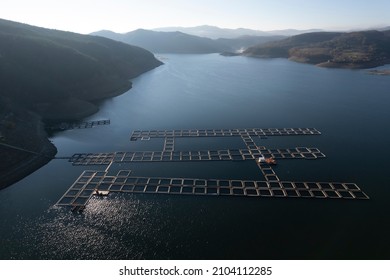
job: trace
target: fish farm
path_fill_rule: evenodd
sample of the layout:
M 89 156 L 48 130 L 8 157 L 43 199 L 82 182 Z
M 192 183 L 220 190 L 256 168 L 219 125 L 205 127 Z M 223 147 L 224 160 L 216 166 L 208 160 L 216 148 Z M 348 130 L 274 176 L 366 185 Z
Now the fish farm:
M 217 129 L 169 130 L 133 131 L 130 137 L 130 141 L 148 141 L 155 138 L 163 138 L 163 145 L 159 151 L 120 151 L 104 153 L 79 153 L 66 158 L 72 165 L 89 167 L 76 180 L 55 205 L 70 207 L 74 210 L 83 210 L 93 196 L 106 196 L 112 193 L 195 195 L 230 196 L 293 198 L 337 199 L 364 200 L 370 198 L 355 183 L 341 182 L 297 182 L 280 179 L 272 167 L 276 164 L 283 164 L 284 159 L 315 160 L 326 159 L 325 154 L 315 147 L 297 147 L 274 149 L 256 145 L 255 138 L 264 139 L 275 136 L 318 136 L 322 134 L 315 128 L 273 128 L 255 129 Z M 145 177 L 133 176 L 132 170 L 121 170 L 114 175 L 109 171 L 112 164 L 119 163 L 123 164 L 135 162 L 183 162 L 217 161 L 251 161 L 256 164 L 264 178 L 263 180 L 242 180 L 238 178 L 225 179 L 211 178 L 193 178 Z M 245 145 L 245 149 L 205 150 L 176 150 L 175 145 L 175 140 L 182 137 L 240 137 Z M 90 166 L 105 166 L 105 170 L 93 170 Z

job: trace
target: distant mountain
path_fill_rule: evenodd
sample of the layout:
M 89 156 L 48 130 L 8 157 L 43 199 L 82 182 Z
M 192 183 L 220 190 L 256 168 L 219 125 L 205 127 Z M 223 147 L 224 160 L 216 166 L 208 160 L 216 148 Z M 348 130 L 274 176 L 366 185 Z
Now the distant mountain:
M 213 40 L 209 38 L 202 37 L 191 35 L 176 31 L 174 32 L 169 32 L 155 31 L 139 29 L 134 31 L 123 34 L 116 33 L 104 30 L 93 33 L 90 35 L 101 36 L 133 45 L 136 45 L 155 53 L 191 53 L 195 54 L 208 53 L 216 53 L 228 51 L 235 51 L 246 48 L 252 45 L 263 43 L 284 38 L 281 36 L 243 36 L 232 39 L 221 39 Z
M 242 36 L 237 38 L 229 39 L 224 38 L 216 39 L 215 41 L 219 43 L 221 46 L 221 51 L 219 52 L 242 52 L 247 48 L 251 46 L 262 44 L 269 42 L 280 40 L 287 37 L 283 36 L 278 36 L 274 35 L 276 36 Z
M 220 48 L 214 41 L 208 38 L 203 38 L 182 33 L 183 32 L 159 32 L 141 29 L 139 29 L 134 31 L 122 34 L 104 31 L 95 32 L 91 34 L 105 37 L 141 47 L 155 53 L 210 53 L 219 52 Z
M 231 39 L 243 36 L 291 36 L 299 34 L 312 32 L 319 31 L 323 31 L 318 29 L 303 30 L 289 29 L 283 30 L 265 31 L 257 30 L 242 28 L 235 29 L 221 28 L 215 26 L 203 25 L 202 26 L 190 27 L 169 27 L 157 28 L 153 31 L 173 32 L 177 31 L 192 35 L 214 39 L 224 38 Z
M 301 34 L 319 32 L 324 32 L 323 30 L 319 29 L 298 30 L 296 29 L 285 29 L 283 30 L 276 30 L 266 32 L 269 33 L 271 35 L 291 36 L 293 36 Z
M 233 29 L 221 28 L 213 26 L 205 25 L 194 27 L 171 27 L 157 28 L 153 31 L 173 32 L 177 31 L 196 36 L 204 37 L 214 39 L 225 38 L 230 39 L 239 37 L 244 36 L 268 36 L 270 35 L 266 32 L 241 28 L 237 29 Z
M 143 49 L 100 37 L 84 35 L 36 27 L 0 19 L 0 73 L 1 95 L 9 98 L 27 106 L 32 107 L 45 116 L 55 117 L 55 114 L 59 115 L 61 111 L 60 107 L 67 107 L 63 111 L 72 112 L 77 119 L 77 110 L 67 110 L 75 104 L 80 104 L 79 109 L 95 107 L 88 101 L 101 99 L 130 87 L 129 79 L 137 76 L 144 72 L 159 66 L 162 63 L 155 59 L 153 54 Z M 72 117 L 68 112 L 68 118 Z
M 124 35 L 120 33 L 116 33 L 112 31 L 108 30 L 100 30 L 100 31 L 93 33 L 89 34 L 94 36 L 96 35 L 110 39 L 117 41 L 121 41 L 123 36 Z
M 325 67 L 358 68 L 368 68 L 390 63 L 390 31 L 381 32 L 379 31 L 362 31 L 358 32 L 343 33 L 339 32 L 321 32 L 302 34 L 278 41 L 268 43 L 248 48 L 244 51 L 243 55 L 259 57 L 284 57 L 295 61 L 319 65 Z
M 389 31 L 390 30 L 390 26 L 386 26 L 388 27 L 383 27 L 378 29 L 378 31 Z

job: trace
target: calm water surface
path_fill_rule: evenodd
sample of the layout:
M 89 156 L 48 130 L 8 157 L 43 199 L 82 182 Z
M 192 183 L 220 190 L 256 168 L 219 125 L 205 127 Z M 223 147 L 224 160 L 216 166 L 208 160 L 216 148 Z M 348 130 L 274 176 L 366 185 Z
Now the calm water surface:
M 282 180 L 355 182 L 371 197 L 369 201 L 185 196 L 116 194 L 104 199 L 92 199 L 82 215 L 72 214 L 68 209 L 52 207 L 84 169 L 99 169 L 100 167 L 75 167 L 65 160 L 55 160 L 20 182 L 0 192 L 0 259 L 216 259 L 305 259 L 352 258 L 367 259 L 390 258 L 390 237 L 389 208 L 390 183 L 389 163 L 390 77 L 369 75 L 363 70 L 323 69 L 282 59 L 263 60 L 241 57 L 225 57 L 213 55 L 163 55 L 164 65 L 133 80 L 133 89 L 122 95 L 104 102 L 99 113 L 88 119 L 111 119 L 111 125 L 90 129 L 66 131 L 56 134 L 52 139 L 59 151 L 57 156 L 69 156 L 75 153 L 141 150 L 161 150 L 161 140 L 129 142 L 131 130 L 152 129 L 314 127 L 322 132 L 322 136 L 302 137 L 270 137 L 258 143 L 271 148 L 284 148 L 305 146 L 318 148 L 327 155 L 326 159 L 316 161 L 282 160 L 275 170 Z M 255 162 L 243 162 L 183 163 L 137 163 L 114 167 L 132 170 L 138 176 L 246 179 L 262 179 Z M 242 148 L 241 139 L 177 139 L 176 148 L 183 150 Z

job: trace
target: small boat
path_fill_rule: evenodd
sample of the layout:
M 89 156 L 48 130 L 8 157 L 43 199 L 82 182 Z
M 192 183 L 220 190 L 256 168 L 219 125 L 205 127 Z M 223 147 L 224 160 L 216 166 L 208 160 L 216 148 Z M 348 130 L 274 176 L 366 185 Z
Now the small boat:
M 257 161 L 259 162 L 257 163 L 265 163 L 265 158 L 262 154 L 261 157 L 260 155 Z
M 276 165 L 276 160 L 272 157 L 268 158 L 266 158 L 265 161 L 267 164 L 272 165 Z
M 100 196 L 108 196 L 109 192 L 110 191 L 104 191 L 98 190 L 96 189 L 94 193 L 95 195 Z
M 274 165 L 276 164 L 276 160 L 272 157 L 266 158 L 263 155 L 259 156 L 258 161 L 257 159 L 258 163 L 265 163 L 270 165 Z

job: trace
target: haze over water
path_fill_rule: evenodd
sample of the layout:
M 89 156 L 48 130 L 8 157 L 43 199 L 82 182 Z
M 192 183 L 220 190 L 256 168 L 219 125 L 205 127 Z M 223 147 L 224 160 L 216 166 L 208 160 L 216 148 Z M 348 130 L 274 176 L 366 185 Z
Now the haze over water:
M 387 128 L 390 117 L 389 77 L 370 75 L 364 70 L 325 69 L 281 59 L 257 59 L 242 57 L 226 57 L 212 55 L 160 55 L 164 65 L 135 79 L 131 91 L 102 103 L 100 112 L 88 119 L 111 119 L 111 125 L 89 129 L 65 131 L 54 135 L 52 139 L 59 151 L 57 156 L 70 156 L 76 153 L 127 151 L 134 150 L 161 150 L 162 140 L 129 142 L 131 131 L 154 129 L 188 129 L 314 127 L 322 132 L 322 136 L 272 137 L 256 141 L 269 148 L 290 148 L 303 146 L 319 148 L 328 158 L 320 160 L 281 160 L 275 170 L 282 180 L 350 182 L 356 183 L 372 198 L 366 201 L 306 199 L 146 195 L 116 194 L 104 199 L 92 199 L 83 214 L 75 215 L 67 209 L 52 207 L 83 171 L 103 168 L 94 166 L 75 167 L 65 160 L 55 160 L 22 181 L 0 192 L 0 237 L 0 258 L 32 258 L 167 259 L 207 259 L 212 258 L 257 259 L 356 258 L 367 259 L 388 258 L 390 229 L 388 223 L 388 158 L 390 154 L 387 145 L 390 133 Z M 254 162 L 153 163 L 137 163 L 112 167 L 116 170 L 130 168 L 135 176 L 189 177 L 196 178 L 261 179 L 262 175 Z M 244 148 L 241 139 L 181 139 L 176 141 L 176 148 L 182 150 Z

